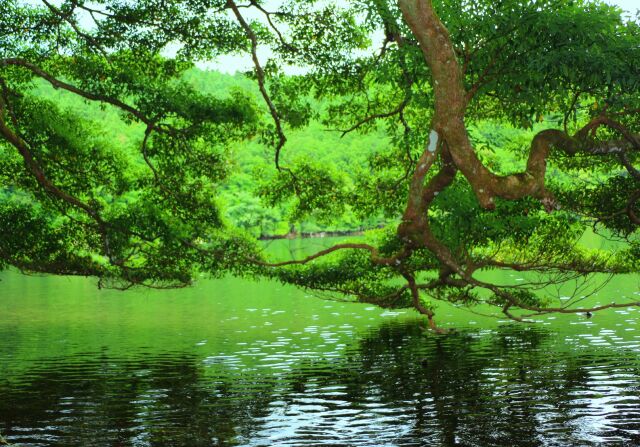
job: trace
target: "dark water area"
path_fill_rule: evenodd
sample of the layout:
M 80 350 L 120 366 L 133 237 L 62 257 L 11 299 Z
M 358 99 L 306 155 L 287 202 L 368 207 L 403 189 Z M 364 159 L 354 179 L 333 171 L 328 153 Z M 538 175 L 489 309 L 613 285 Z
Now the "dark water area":
M 435 446 L 640 445 L 640 363 L 635 352 L 620 353 L 586 352 L 576 355 L 554 351 L 554 334 L 549 330 L 507 326 L 489 334 L 463 333 L 441 337 L 426 337 L 415 323 L 384 325 L 362 336 L 353 346 L 335 358 L 304 358 L 293 367 L 287 364 L 287 355 L 271 359 L 259 368 L 245 368 L 224 359 L 205 359 L 179 352 L 156 354 L 139 353 L 131 358 L 113 357 L 107 352 L 93 352 L 57 359 L 48 359 L 24 375 L 0 382 L 0 419 L 10 440 L 21 445 L 79 446 L 180 445 L 189 446 L 248 445 Z
M 423 332 L 421 320 L 412 312 L 390 312 L 362 305 L 327 301 L 271 283 L 249 283 L 235 280 L 211 281 L 185 291 L 121 293 L 98 291 L 89 280 L 50 278 L 27 278 L 5 273 L 0 301 L 0 433 L 15 446 L 574 446 L 640 446 L 640 334 L 636 330 L 640 312 L 633 307 L 588 319 L 573 314 L 531 325 L 484 321 L 467 312 L 448 314 L 450 324 L 462 328 L 456 333 L 440 337 Z

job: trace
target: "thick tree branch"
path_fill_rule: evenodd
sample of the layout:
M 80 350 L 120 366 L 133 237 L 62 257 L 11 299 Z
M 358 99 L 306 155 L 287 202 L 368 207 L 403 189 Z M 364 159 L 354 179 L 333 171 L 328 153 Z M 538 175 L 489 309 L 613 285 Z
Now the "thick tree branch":
M 435 96 L 435 110 L 432 127 L 448 145 L 454 163 L 470 183 L 482 207 L 488 209 L 495 208 L 495 197 L 513 200 L 529 196 L 540 199 L 548 209 L 554 209 L 555 201 L 545 187 L 546 159 L 552 147 L 558 148 L 570 154 L 574 154 L 580 150 L 591 153 L 606 153 L 621 152 L 640 141 L 636 135 L 625 134 L 626 142 L 621 147 L 619 141 L 591 144 L 587 138 L 587 131 L 602 125 L 612 125 L 607 118 L 600 117 L 596 118 L 572 137 L 558 130 L 545 130 L 536 135 L 532 142 L 525 172 L 504 176 L 495 175 L 480 161 L 472 145 L 464 123 L 466 105 L 469 92 L 465 92 L 460 69 L 449 33 L 438 17 L 430 0 L 399 0 L 399 5 L 407 22 L 420 43 L 424 57 L 431 71 Z

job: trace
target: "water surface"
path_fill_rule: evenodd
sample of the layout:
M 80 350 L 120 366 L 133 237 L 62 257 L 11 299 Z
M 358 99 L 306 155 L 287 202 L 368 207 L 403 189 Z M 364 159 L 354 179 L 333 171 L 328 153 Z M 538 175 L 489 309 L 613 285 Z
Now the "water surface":
M 0 432 L 13 444 L 23 446 L 568 446 L 639 446 L 640 438 L 640 312 L 634 308 L 599 313 L 589 320 L 579 315 L 545 317 L 539 324 L 525 325 L 489 320 L 467 311 L 439 309 L 440 320 L 461 329 L 454 335 L 436 336 L 423 332 L 421 319 L 414 312 L 391 312 L 365 305 L 322 300 L 306 292 L 274 283 L 236 280 L 203 280 L 188 290 L 118 292 L 97 290 L 94 281 L 78 278 L 39 278 L 5 272 L 0 283 Z M 610 284 L 595 297 L 596 301 L 638 292 L 637 278 L 627 277 Z

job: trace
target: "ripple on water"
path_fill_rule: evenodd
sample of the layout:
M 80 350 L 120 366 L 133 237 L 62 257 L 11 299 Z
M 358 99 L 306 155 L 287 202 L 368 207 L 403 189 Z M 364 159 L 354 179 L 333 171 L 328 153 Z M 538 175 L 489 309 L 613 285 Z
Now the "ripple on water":
M 171 445 L 290 446 L 423 446 L 432 445 L 499 446 L 563 446 L 640 445 L 640 339 L 632 331 L 605 329 L 594 324 L 587 333 L 561 333 L 540 327 L 502 326 L 497 329 L 463 332 L 445 337 L 425 336 L 415 323 L 389 323 L 363 331 L 348 323 L 310 324 L 311 318 L 294 331 L 277 328 L 252 340 L 231 331 L 221 338 L 190 337 L 188 350 L 159 353 L 144 349 L 118 356 L 105 350 L 41 359 L 24 370 L 13 369 L 0 376 L 0 428 L 10 441 L 19 445 L 64 446 L 122 445 L 139 446 Z M 271 317 L 277 310 L 270 308 L 256 309 Z M 631 325 L 628 314 L 619 316 Z

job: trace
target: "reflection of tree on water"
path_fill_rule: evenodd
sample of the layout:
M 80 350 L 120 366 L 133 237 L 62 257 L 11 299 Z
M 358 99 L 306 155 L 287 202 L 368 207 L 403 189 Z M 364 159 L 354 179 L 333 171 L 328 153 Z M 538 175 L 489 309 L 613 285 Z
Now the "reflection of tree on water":
M 0 429 L 15 442 L 30 442 L 25 438 L 17 438 L 21 428 L 29 428 L 31 442 L 46 445 L 179 446 L 244 445 L 314 445 L 482 446 L 603 445 L 596 440 L 613 440 L 611 445 L 640 444 L 640 402 L 638 395 L 640 372 L 632 352 L 595 350 L 585 355 L 560 351 L 553 334 L 540 329 L 506 326 L 491 334 L 463 333 L 441 337 L 425 337 L 416 326 L 387 325 L 373 331 L 338 359 L 307 358 L 286 372 L 266 368 L 250 370 L 231 369 L 222 364 L 207 368 L 199 357 L 173 353 L 130 359 L 113 359 L 102 353 L 53 361 L 15 382 L 0 382 Z M 605 425 L 592 429 L 583 425 L 596 419 Z M 603 396 L 610 399 L 605 407 L 594 406 Z M 627 381 L 613 380 L 624 372 Z
M 393 400 L 414 401 L 415 421 L 413 429 L 408 438 L 427 440 L 433 445 L 512 445 L 516 439 L 519 446 L 538 445 L 536 421 L 527 403 L 522 401 L 522 389 L 531 386 L 526 375 L 528 371 L 537 367 L 539 359 L 514 356 L 514 348 L 507 347 L 512 342 L 519 351 L 534 352 L 545 334 L 536 332 L 499 333 L 496 337 L 476 338 L 468 334 L 426 339 L 418 336 L 415 332 L 409 337 L 393 328 L 386 328 L 382 337 L 391 340 L 388 352 L 379 352 L 375 338 L 366 339 L 361 346 L 363 361 L 369 371 L 371 380 L 381 391 L 384 399 Z M 385 364 L 403 365 L 392 369 L 389 375 L 384 367 Z M 504 386 L 504 381 L 510 382 L 513 386 Z M 402 349 L 394 349 L 390 347 L 398 345 Z M 366 382 L 361 389 L 366 393 Z
M 204 379 L 203 369 L 199 359 L 186 355 L 168 354 L 164 356 L 132 360 L 112 359 L 105 357 L 85 361 L 81 358 L 68 359 L 69 363 L 53 363 L 23 379 L 25 384 L 15 389 L 0 379 L 0 422 L 4 423 L 3 431 L 14 442 L 66 446 L 127 446 L 131 445 L 212 446 L 216 439 L 225 440 L 218 445 L 229 445 L 227 441 L 235 439 L 251 428 L 247 421 L 265 414 L 265 404 L 271 394 L 267 392 L 251 394 L 240 391 L 252 387 L 252 381 L 259 381 L 260 377 L 249 377 L 245 387 L 223 380 L 212 383 Z M 31 435 L 25 438 L 15 439 L 27 426 Z
M 334 369 L 334 374 L 319 379 L 325 388 L 338 384 L 348 384 L 344 399 L 357 403 L 372 395 L 390 408 L 409 402 L 413 416 L 405 423 L 411 427 L 395 440 L 397 445 L 459 445 L 492 446 L 590 445 L 579 418 L 589 409 L 588 400 L 599 397 L 599 391 L 591 389 L 608 386 L 613 399 L 623 401 L 625 395 L 639 395 L 640 373 L 638 361 L 621 354 L 596 350 L 587 355 L 579 355 L 554 349 L 555 335 L 542 329 L 504 326 L 495 334 L 484 336 L 463 333 L 442 337 L 422 337 L 418 328 L 389 326 L 382 328 L 363 340 L 344 369 Z M 587 433 L 597 446 L 596 438 L 616 440 L 613 445 L 632 442 L 640 443 L 640 400 L 636 398 L 630 406 L 628 398 L 624 417 L 604 414 L 593 410 L 591 416 L 605 420 L 608 430 Z M 600 384 L 594 384 L 590 372 L 595 367 L 611 373 L 627 372 L 634 384 L 621 385 L 605 375 Z

